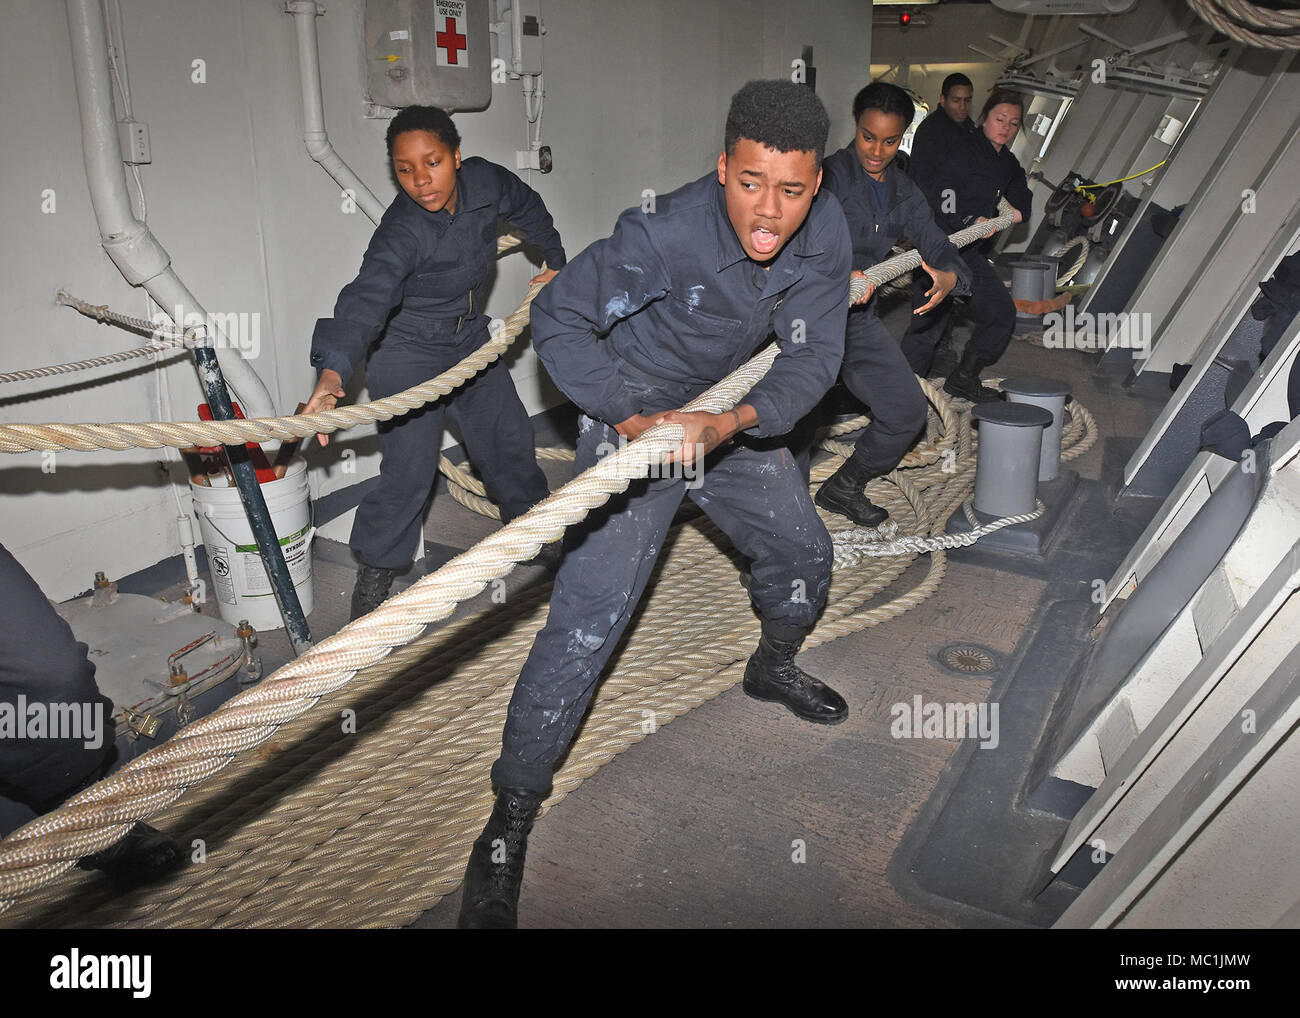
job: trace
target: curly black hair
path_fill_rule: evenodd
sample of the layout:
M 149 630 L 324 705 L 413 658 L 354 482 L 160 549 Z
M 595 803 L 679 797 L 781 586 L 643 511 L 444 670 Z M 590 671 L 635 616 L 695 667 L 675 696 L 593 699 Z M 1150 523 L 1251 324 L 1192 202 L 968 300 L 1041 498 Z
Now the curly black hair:
M 387 130 L 386 139 L 387 150 L 391 159 L 395 139 L 399 134 L 409 131 L 427 131 L 436 135 L 447 148 L 455 152 L 460 146 L 461 138 L 449 114 L 439 108 L 427 106 L 411 106 L 400 111 L 391 121 Z
M 726 122 L 724 148 L 729 156 L 733 153 L 737 141 L 743 137 L 760 143 L 779 152 L 810 151 L 815 155 L 816 165 L 820 167 L 829 130 L 829 117 L 823 104 L 814 92 L 805 85 L 783 80 L 755 80 L 747 83 L 733 96 Z
M 896 115 L 902 117 L 905 127 L 913 121 L 916 107 L 910 96 L 900 86 L 876 80 L 859 90 L 853 101 L 853 119 L 855 126 L 866 110 L 878 110 L 887 115 Z

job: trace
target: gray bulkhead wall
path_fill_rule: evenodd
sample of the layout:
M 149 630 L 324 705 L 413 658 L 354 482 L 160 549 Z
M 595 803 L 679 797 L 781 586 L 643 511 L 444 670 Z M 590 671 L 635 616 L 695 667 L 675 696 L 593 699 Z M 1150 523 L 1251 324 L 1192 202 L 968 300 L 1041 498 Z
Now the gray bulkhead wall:
M 1186 201 L 1187 205 L 1165 247 L 1130 304 L 1130 309 L 1153 314 L 1154 346 L 1151 355 L 1135 365 L 1136 372 L 1169 372 L 1176 362 L 1190 362 L 1206 337 L 1223 326 L 1217 321 L 1238 288 L 1253 291 L 1256 284 L 1271 273 L 1275 260 L 1257 267 L 1253 263 L 1289 214 L 1293 179 L 1276 173 L 1283 157 L 1296 158 L 1292 143 L 1297 127 L 1296 109 L 1300 103 L 1300 74 L 1294 54 L 1283 54 L 1271 63 L 1271 73 L 1250 75 L 1259 88 L 1241 110 L 1232 130 L 1219 146 L 1219 154 Z M 1176 257 L 1179 271 L 1160 272 L 1161 267 L 1171 267 Z M 1214 149 L 1214 139 L 1204 138 L 1201 142 Z M 1216 263 L 1227 266 L 1216 272 Z
M 285 413 L 308 395 L 314 376 L 307 361 L 311 330 L 358 266 L 374 225 L 360 212 L 346 213 L 337 186 L 305 153 L 293 22 L 280 0 L 132 0 L 122 5 L 127 75 L 136 119 L 149 125 L 153 162 L 140 168 L 151 228 L 171 256 L 174 268 L 211 312 L 259 315 L 255 367 Z M 866 82 L 871 55 L 871 7 L 854 0 L 795 6 L 775 0 L 673 0 L 651 4 L 594 0 L 543 0 L 545 101 L 541 139 L 554 150 L 555 172 L 529 179 L 547 201 L 572 255 L 609 232 L 619 211 L 640 202 L 643 190 L 667 191 L 715 166 L 729 97 L 748 78 L 786 76 L 805 45 L 813 46 L 818 90 L 832 114 L 831 148 L 850 140 L 852 93 Z M 0 60 L 8 101 L 3 105 L 0 212 L 15 243 L 0 252 L 5 297 L 0 370 L 40 366 L 142 345 L 133 335 L 96 324 L 54 303 L 59 288 L 139 317 L 149 317 L 143 292 L 126 284 L 101 249 L 85 181 L 66 17 L 62 3 L 25 1 L 7 4 Z M 7 456 L 0 460 L 0 537 L 55 601 L 86 591 L 97 568 L 120 577 L 177 554 L 175 501 L 163 481 L 158 450 Z M 327 128 L 335 148 L 384 203 L 396 193 L 383 152 L 386 121 L 363 118 L 362 0 L 333 0 L 317 23 Z M 158 384 L 145 361 L 138 367 L 7 386 L 0 393 L 0 422 L 158 420 Z M 489 110 L 457 115 L 465 155 L 477 154 L 511 167 L 527 140 L 520 81 L 495 85 Z M 313 494 L 321 495 L 357 483 L 378 471 L 373 439 L 347 437 L 311 453 Z M 520 254 L 505 256 L 487 310 L 502 317 L 513 310 L 536 268 Z M 164 371 L 174 418 L 194 419 L 199 390 L 192 366 L 182 357 Z M 531 412 L 558 398 L 540 387 L 533 353 L 521 345 L 511 368 Z
M 1093 59 L 1106 59 L 1116 48 L 1103 41 L 1097 40 L 1054 58 L 1061 69 L 1082 68 L 1083 81 L 1039 166 L 1040 173 L 1055 185 L 1073 170 L 1097 181 L 1112 180 L 1160 161 L 1168 148 L 1152 141 L 1170 101 L 1167 97 L 1125 91 L 1092 80 Z M 1103 19 L 1059 17 L 1039 46 L 1041 53 L 1080 38 L 1078 23 L 1092 24 L 1118 39 L 1134 45 L 1189 28 L 1196 36 L 1204 28 L 1184 4 L 1175 0 L 1141 0 L 1128 15 Z M 1007 250 L 1021 249 L 1042 223 L 1045 204 L 1053 189 L 1042 181 L 1031 180 L 1034 202 L 1028 231 L 1014 236 Z M 1173 54 L 1183 56 L 1188 50 L 1185 42 L 1142 58 L 1157 63 Z M 1033 161 L 1022 153 L 1018 156 L 1028 171 Z M 1030 68 L 1037 74 L 1046 70 L 1040 65 Z M 1154 154 L 1149 163 L 1135 165 Z

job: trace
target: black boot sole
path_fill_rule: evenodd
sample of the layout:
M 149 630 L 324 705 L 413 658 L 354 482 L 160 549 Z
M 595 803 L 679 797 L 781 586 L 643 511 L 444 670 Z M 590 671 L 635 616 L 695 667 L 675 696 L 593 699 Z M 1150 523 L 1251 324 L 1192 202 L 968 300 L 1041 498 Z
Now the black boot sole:
M 742 682 L 742 689 L 747 696 L 760 701 L 779 703 L 797 717 L 815 724 L 830 725 L 838 724 L 847 719 L 848 715 L 847 709 L 843 714 L 829 716 L 822 714 L 813 715 L 799 711 L 780 695 L 769 695 L 751 688 L 748 674 Z
M 860 526 L 872 528 L 877 527 L 889 519 L 888 511 L 880 507 L 875 507 L 878 512 L 867 516 L 854 515 L 849 506 L 830 495 L 824 494 L 825 486 L 813 497 L 815 504 L 828 511 L 845 517 Z
M 106 849 L 80 860 L 77 865 L 80 869 L 102 872 L 121 891 L 130 891 L 175 872 L 184 866 L 186 858 L 181 846 L 170 837 L 140 822 L 123 839 Z
M 974 404 L 1002 401 L 1005 397 L 1001 392 L 981 385 L 978 386 L 978 394 L 975 386 L 961 383 L 951 384 L 952 375 L 943 385 L 943 390 L 946 394 L 969 401 Z

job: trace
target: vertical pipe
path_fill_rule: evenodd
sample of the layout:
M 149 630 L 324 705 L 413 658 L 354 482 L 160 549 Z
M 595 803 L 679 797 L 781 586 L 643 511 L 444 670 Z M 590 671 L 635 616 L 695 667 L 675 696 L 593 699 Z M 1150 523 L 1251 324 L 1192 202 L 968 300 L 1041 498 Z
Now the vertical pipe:
M 378 224 L 386 208 L 335 151 L 325 130 L 319 59 L 319 52 L 315 21 L 321 12 L 314 0 L 289 0 L 285 6 L 286 12 L 294 16 L 296 32 L 304 117 L 304 142 L 309 154 L 344 189 L 354 193 L 356 203 L 371 220 Z
M 136 220 L 127 192 L 114 111 L 108 57 L 107 31 L 100 0 L 66 0 L 87 181 L 103 248 L 130 284 L 143 286 L 164 310 L 173 315 L 178 306 L 182 312 L 176 327 L 185 328 L 185 314 L 195 313 L 207 323 L 213 320 L 171 268 L 169 255 L 145 224 Z M 217 347 L 225 355 L 221 366 L 249 416 L 276 416 L 276 408 L 267 388 L 234 344 L 219 336 Z

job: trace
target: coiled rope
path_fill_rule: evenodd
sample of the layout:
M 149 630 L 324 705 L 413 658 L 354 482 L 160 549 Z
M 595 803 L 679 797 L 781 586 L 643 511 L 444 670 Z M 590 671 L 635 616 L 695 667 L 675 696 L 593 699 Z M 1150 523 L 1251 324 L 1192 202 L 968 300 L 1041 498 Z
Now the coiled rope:
M 1059 258 L 1076 245 L 1080 246 L 1080 252 L 1074 263 L 1058 277 L 1055 284 L 1057 288 L 1067 286 L 1086 263 L 1091 251 L 1091 243 L 1085 235 L 1078 235 L 1061 245 L 1051 257 Z
M 477 593 L 583 517 L 679 446 L 683 434 L 677 425 L 660 425 L 604 460 L 495 534 L 227 703 L 221 710 L 186 727 L 170 740 L 0 842 L 0 911 L 68 871 L 78 858 L 114 844 L 135 821 L 151 817 L 230 763 L 234 756 L 264 743 L 282 726 L 305 713 L 323 697 L 346 686 L 360 670 L 391 656 L 379 678 L 409 666 L 421 653 L 415 647 L 392 650 L 416 638 L 428 623 L 447 617 L 458 602 Z M 679 657 L 658 653 L 649 680 L 666 686 L 709 678 L 720 685 L 661 699 L 636 687 L 637 703 L 661 704 L 670 718 L 737 682 L 736 636 L 751 644 L 756 622 L 742 610 L 692 625 L 692 650 Z M 941 581 L 946 561 L 941 550 L 933 555 L 928 576 L 915 590 L 884 607 L 859 610 L 907 567 L 907 559 L 894 560 L 858 587 L 838 590 L 808 647 L 894 616 L 928 597 Z M 940 526 L 965 498 L 973 466 L 968 425 L 960 429 L 956 471 L 928 468 L 924 481 L 936 490 L 937 504 L 927 505 L 918 486 L 899 477 L 902 502 L 895 495 L 878 495 L 892 512 L 911 511 L 922 534 Z M 771 346 L 685 408 L 720 413 L 736 405 L 766 371 L 778 352 Z M 480 761 L 496 750 L 502 713 L 515 672 L 493 673 L 494 710 L 472 711 L 481 736 L 484 716 L 490 719 L 487 743 L 472 754 Z M 481 786 L 462 793 L 453 833 L 481 824 L 491 801 Z M 566 768 L 554 802 L 613 754 L 599 742 L 581 767 Z M 615 754 L 648 732 L 627 732 L 625 715 L 612 723 L 594 706 L 583 737 L 612 725 L 617 731 Z M 906 255 L 868 270 L 868 278 L 877 284 L 916 264 Z M 468 851 L 468 841 L 457 836 L 440 848 L 454 869 Z M 598 703 L 629 692 L 622 681 L 605 683 Z M 954 243 L 968 243 L 986 233 L 987 222 L 953 236 Z M 474 655 L 490 668 L 500 665 L 501 651 Z M 310 898 L 321 884 L 313 879 L 293 887 Z M 448 738 L 454 748 L 470 736 L 458 725 Z M 698 674 L 700 646 L 711 662 L 727 658 Z M 709 627 L 726 629 L 729 639 L 712 642 Z M 339 761 L 356 785 L 356 760 Z M 689 589 L 698 592 L 699 570 L 689 570 Z M 328 908 L 322 914 L 324 925 L 340 917 Z M 1008 213 L 994 221 L 1002 229 L 1012 222 Z M 824 464 L 813 475 L 819 481 L 831 472 Z M 385 844 L 399 842 L 391 832 L 384 832 Z M 436 640 L 448 634 L 442 630 L 421 642 Z M 373 844 L 359 857 L 374 858 Z M 342 869 L 346 877 L 357 856 Z
M 499 749 L 500 730 L 516 673 L 545 617 L 549 587 L 534 587 L 482 613 L 456 621 L 393 653 L 302 718 L 288 724 L 257 752 L 243 755 L 167 814 L 159 826 L 206 845 L 206 863 L 191 866 L 163 886 L 117 898 L 96 875 L 77 874 L 22 901 L 4 925 L 146 926 L 172 928 L 392 926 L 408 923 L 459 883 L 470 844 L 493 806 L 487 773 Z M 615 755 L 738 681 L 758 631 L 732 559 L 719 550 L 717 530 L 702 519 L 673 530 L 639 613 L 638 627 L 618 653 L 556 783 L 552 806 Z M 811 647 L 899 616 L 935 593 L 946 573 L 945 552 L 934 553 L 922 583 L 885 605 L 876 597 L 902 575 L 911 558 L 876 560 L 867 573 L 837 563 L 827 609 L 805 646 Z M 868 493 L 900 519 L 915 516 L 915 530 L 935 533 L 969 490 L 972 468 L 969 428 L 962 428 L 956 473 L 934 468 L 907 471 L 901 485 L 875 483 Z M 1072 459 L 1093 442 L 1072 420 L 1063 438 L 1063 459 Z M 718 609 L 682 627 L 681 604 L 699 601 L 703 590 Z M 343 707 L 355 710 L 358 734 L 341 737 L 335 720 Z M 813 473 L 823 477 L 835 465 L 826 463 Z
M 1232 39 L 1255 47 L 1275 50 L 1300 49 L 1300 11 L 1277 10 L 1258 6 L 1245 0 L 1188 0 L 1189 5 L 1201 19 Z

